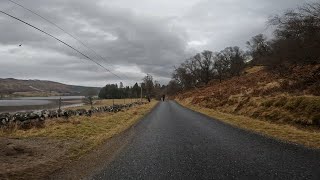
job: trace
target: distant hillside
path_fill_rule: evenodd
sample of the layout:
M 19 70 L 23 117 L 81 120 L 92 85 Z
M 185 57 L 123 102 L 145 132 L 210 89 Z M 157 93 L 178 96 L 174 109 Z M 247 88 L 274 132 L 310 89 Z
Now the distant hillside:
M 0 77 L 0 95 L 3 96 L 41 96 L 64 95 L 87 95 L 88 93 L 97 94 L 98 94 L 100 88 L 96 87 L 90 87 L 78 86 L 68 85 L 56 82 L 51 81 L 35 80 L 20 80 L 11 78 L 5 79 L 1 79 Z

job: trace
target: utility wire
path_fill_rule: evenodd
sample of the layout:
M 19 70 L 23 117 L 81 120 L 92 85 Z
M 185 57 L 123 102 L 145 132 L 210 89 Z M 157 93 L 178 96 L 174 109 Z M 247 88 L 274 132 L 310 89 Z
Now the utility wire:
M 94 50 L 87 45 L 78 38 L 73 35 L 62 28 L 55 23 L 44 17 L 38 13 L 18 3 L 12 0 L 7 0 L 15 4 L 32 13 L 46 21 L 57 28 L 65 33 L 78 42 L 91 51 L 97 56 L 101 59 L 105 61 L 108 61 L 99 54 Z M 126 75 L 122 75 L 129 79 Z
M 0 13 L 2 13 L 10 17 L 27 25 L 43 33 L 60 42 L 77 52 L 89 60 L 93 62 L 107 71 L 120 79 L 123 79 L 99 63 L 95 61 L 88 56 L 83 53 L 77 49 L 73 47 L 67 43 L 46 32 L 27 22 L 20 19 L 5 12 L 0 10 Z

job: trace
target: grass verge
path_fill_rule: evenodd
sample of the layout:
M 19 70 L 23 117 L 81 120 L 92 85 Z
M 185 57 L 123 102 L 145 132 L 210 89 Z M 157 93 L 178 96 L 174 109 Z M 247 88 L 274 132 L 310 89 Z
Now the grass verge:
M 124 131 L 129 128 L 133 125 L 152 109 L 157 103 L 156 101 L 152 101 L 152 102 L 144 105 L 133 107 L 133 108 L 116 113 L 97 113 L 90 117 L 78 116 L 69 118 L 68 120 L 63 119 L 51 120 L 46 121 L 43 128 L 34 128 L 27 130 L 20 130 L 16 129 L 12 131 L 8 132 L 0 129 L 0 137 L 19 139 L 42 138 L 59 139 L 57 140 L 66 141 L 70 140 L 78 142 L 73 146 L 69 147 L 67 156 L 71 158 L 76 158 L 87 152 L 95 147 L 99 145 L 108 139 Z
M 182 101 L 177 100 L 177 102 L 186 107 L 193 110 L 217 119 L 224 122 L 237 127 L 275 138 L 284 141 L 297 144 L 301 144 L 307 147 L 320 149 L 320 132 L 317 130 L 301 129 L 290 125 L 282 124 L 278 124 L 260 120 L 255 119 L 244 116 L 236 115 L 225 113 L 220 112 L 212 109 L 200 107 L 200 106 L 193 104 L 192 105 L 189 99 Z

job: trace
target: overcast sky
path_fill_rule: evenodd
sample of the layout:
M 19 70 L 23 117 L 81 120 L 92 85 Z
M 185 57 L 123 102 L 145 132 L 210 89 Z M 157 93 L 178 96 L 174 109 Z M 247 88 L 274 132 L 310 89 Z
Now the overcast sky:
M 78 38 L 106 59 L 103 60 L 61 31 L 38 17 L 6 0 L 0 0 L 0 10 L 20 18 L 46 31 L 63 40 L 100 63 L 122 78 L 122 80 L 107 72 L 102 68 L 87 60 L 79 54 L 61 43 L 23 24 L 0 13 L 0 78 L 36 79 L 56 81 L 69 84 L 101 87 L 108 83 L 117 83 L 121 81 L 126 85 L 131 85 L 135 82 L 140 82 L 145 74 L 149 73 L 162 83 L 167 83 L 170 79 L 174 64 L 178 65 L 194 53 L 205 49 L 214 51 L 218 51 L 228 46 L 239 46 L 245 48 L 245 42 L 251 37 L 260 33 L 269 33 L 265 23 L 270 16 L 284 11 L 289 8 L 294 8 L 312 0 L 96 0 L 92 1 L 86 0 L 14 0 L 47 18 Z

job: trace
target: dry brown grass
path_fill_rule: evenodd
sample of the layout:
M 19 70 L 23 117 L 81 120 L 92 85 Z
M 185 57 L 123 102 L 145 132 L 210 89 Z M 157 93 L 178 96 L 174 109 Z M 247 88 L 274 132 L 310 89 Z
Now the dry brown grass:
M 245 69 L 244 72 L 250 74 L 258 72 L 266 68 L 264 67 L 266 66 L 253 66 L 255 67 L 250 67 Z
M 214 118 L 217 118 L 222 121 L 237 127 L 248 130 L 285 141 L 304 145 L 308 147 L 315 148 L 320 148 L 320 131 L 313 129 L 303 129 L 293 126 L 286 124 L 278 124 L 251 118 L 244 116 L 220 112 L 216 110 L 202 107 L 191 103 L 191 97 L 186 99 L 177 101 L 181 104 L 193 110 L 207 115 Z
M 215 83 L 199 89 L 198 91 L 192 90 L 184 93 L 180 93 L 176 98 L 180 100 L 187 98 L 191 98 L 191 103 L 205 108 L 213 109 L 217 111 L 237 115 L 242 115 L 253 118 L 279 123 L 305 127 L 320 127 L 320 96 L 310 93 L 312 88 L 310 85 L 297 83 L 302 79 L 312 82 L 316 79 L 310 77 L 320 68 L 319 66 L 311 67 L 297 67 L 294 72 L 294 74 L 289 77 L 281 76 L 271 72 L 260 66 L 247 68 L 245 73 L 240 76 L 224 80 L 222 83 Z M 316 89 L 320 92 L 316 85 L 313 89 Z
M 134 107 L 128 110 L 123 111 L 116 113 L 103 113 L 95 114 L 91 117 L 79 116 L 69 118 L 68 120 L 62 119 L 54 120 L 50 120 L 46 121 L 43 128 L 34 128 L 27 130 L 21 130 L 14 128 L 9 132 L 7 131 L 0 131 L 0 137 L 13 138 L 25 139 L 39 137 L 47 137 L 55 139 L 59 139 L 63 141 L 70 139 L 75 140 L 78 142 L 77 146 L 73 146 L 69 149 L 70 157 L 78 157 L 84 153 L 88 151 L 107 140 L 107 139 L 124 131 L 130 127 L 134 124 L 152 109 L 157 103 L 156 101 L 152 101 L 151 103 L 139 106 Z

